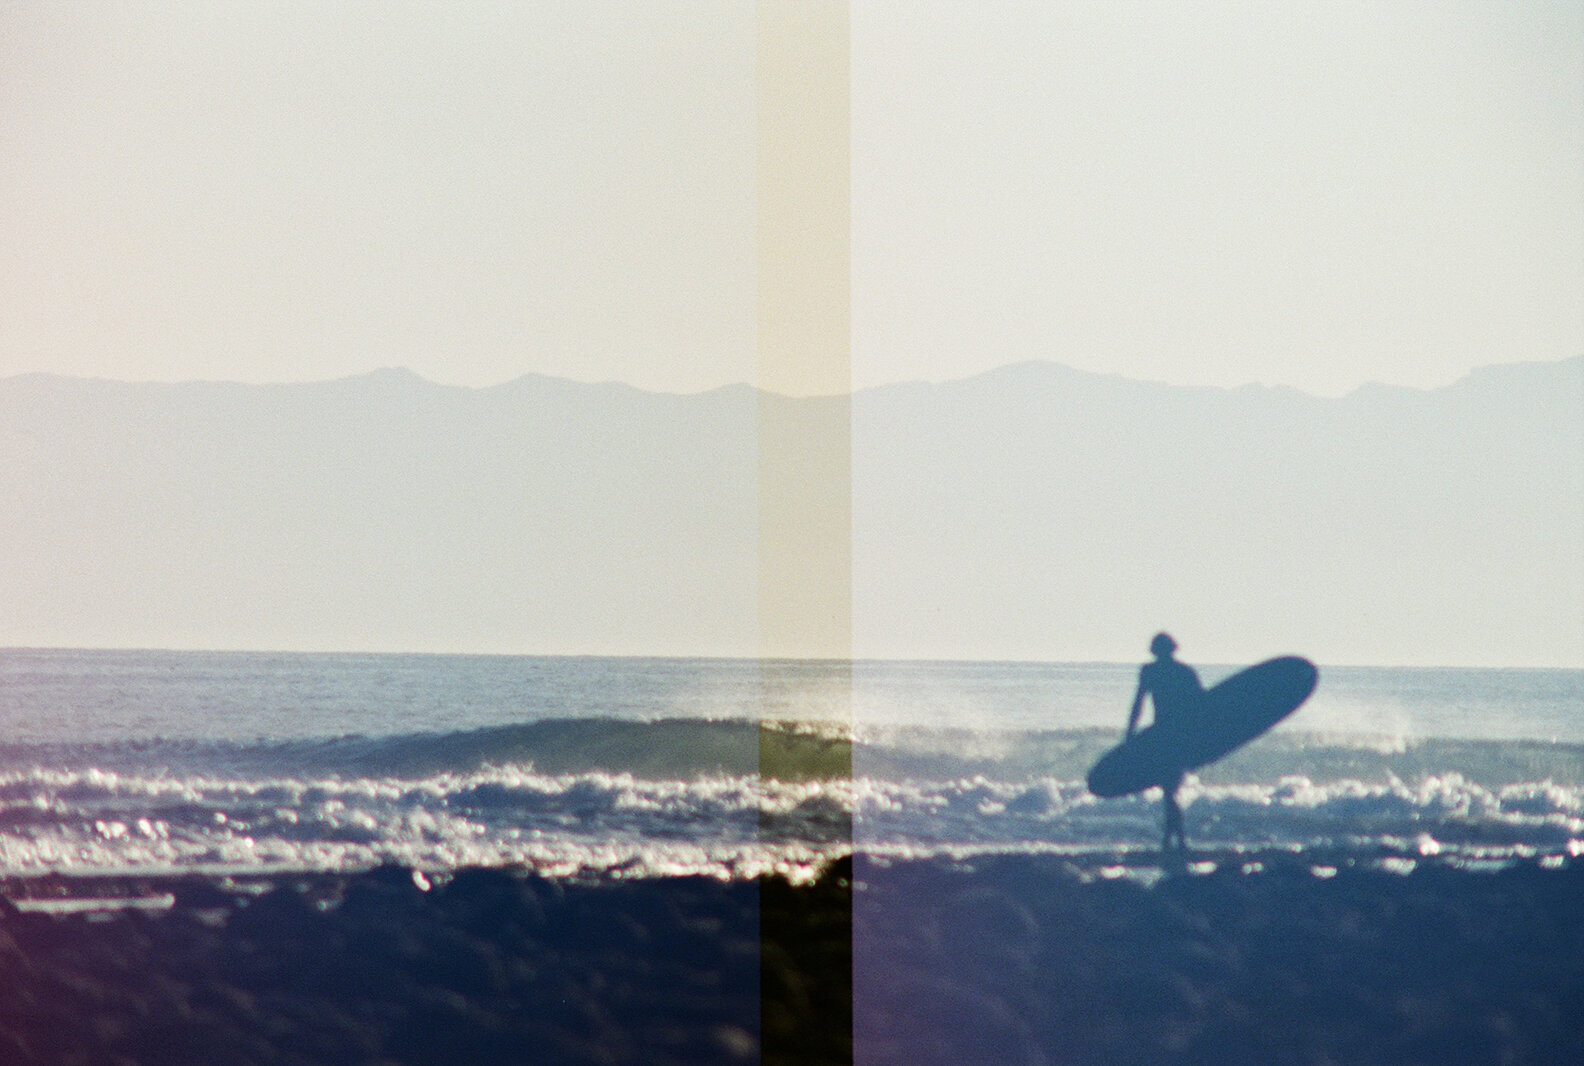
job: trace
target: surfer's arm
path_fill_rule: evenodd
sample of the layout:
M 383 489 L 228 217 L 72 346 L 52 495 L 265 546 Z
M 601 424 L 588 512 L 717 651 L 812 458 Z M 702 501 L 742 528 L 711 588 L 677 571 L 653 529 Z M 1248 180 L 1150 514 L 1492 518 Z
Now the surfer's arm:
M 1141 678 L 1140 683 L 1131 707 L 1124 737 L 1131 737 L 1134 733 L 1141 715 L 1145 691 L 1145 686 Z

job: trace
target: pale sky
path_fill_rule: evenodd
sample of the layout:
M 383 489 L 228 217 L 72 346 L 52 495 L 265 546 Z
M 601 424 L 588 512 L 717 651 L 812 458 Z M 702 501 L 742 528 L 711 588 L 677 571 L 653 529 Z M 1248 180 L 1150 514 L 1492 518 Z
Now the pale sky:
M 321 380 L 399 364 L 439 382 L 485 386 L 533 372 L 688 392 L 755 377 L 755 5 L 743 2 L 467 3 L 61 3 L 9 0 L 0 23 L 0 377 L 34 370 L 129 379 Z M 1228 386 L 1256 380 L 1337 395 L 1367 380 L 1436 387 L 1481 364 L 1564 358 L 1584 352 L 1584 7 L 1574 2 L 1330 4 L 896 3 L 852 2 L 852 352 L 854 384 L 956 377 L 1030 358 L 1155 380 Z

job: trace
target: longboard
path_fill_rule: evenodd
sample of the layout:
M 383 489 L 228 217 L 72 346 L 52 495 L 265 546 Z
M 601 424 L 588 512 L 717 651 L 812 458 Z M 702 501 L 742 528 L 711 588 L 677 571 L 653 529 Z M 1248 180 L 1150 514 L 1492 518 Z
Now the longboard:
M 1315 689 L 1319 674 L 1314 664 L 1300 657 L 1283 656 L 1250 667 L 1206 690 L 1199 705 L 1171 729 L 1163 730 L 1152 724 L 1102 756 L 1088 774 L 1089 791 L 1100 797 L 1117 797 L 1172 783 L 1180 773 L 1214 762 L 1266 731 L 1298 708 Z

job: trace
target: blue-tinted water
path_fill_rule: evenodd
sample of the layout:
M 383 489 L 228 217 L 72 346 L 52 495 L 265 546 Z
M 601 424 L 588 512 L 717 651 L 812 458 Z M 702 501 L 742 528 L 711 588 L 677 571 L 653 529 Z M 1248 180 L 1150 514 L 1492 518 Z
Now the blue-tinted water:
M 450 731 L 559 718 L 765 718 L 990 731 L 1021 731 L 1121 727 L 1138 670 L 1127 664 L 896 662 L 831 663 L 746 660 L 136 651 L 0 650 L 0 726 L 12 742 L 116 742 L 160 737 L 241 740 Z M 1322 667 L 1322 685 L 1285 730 L 1427 738 L 1540 739 L 1584 743 L 1584 670 Z M 1235 666 L 1198 667 L 1207 686 L 1235 671 Z
M 527 864 L 546 871 L 598 869 L 749 874 L 770 868 L 803 869 L 851 845 L 901 855 L 1038 849 L 1091 855 L 1151 846 L 1158 808 L 1148 795 L 1097 801 L 1082 785 L 1085 769 L 1118 737 L 1132 693 L 1137 667 L 1107 664 L 800 662 L 641 659 L 0 650 L 0 870 L 348 868 L 389 860 L 436 868 L 476 863 Z M 1584 853 L 1584 671 L 1348 668 L 1322 666 L 1316 697 L 1269 736 L 1191 778 L 1184 791 L 1193 838 L 1215 848 L 1353 848 L 1366 852 L 1465 854 L 1474 860 Z M 1209 684 L 1231 668 L 1200 667 Z

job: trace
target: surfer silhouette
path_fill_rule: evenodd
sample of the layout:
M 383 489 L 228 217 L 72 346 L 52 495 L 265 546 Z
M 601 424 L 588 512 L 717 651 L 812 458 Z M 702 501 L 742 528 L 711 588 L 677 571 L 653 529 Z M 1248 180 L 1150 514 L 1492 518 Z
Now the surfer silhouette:
M 1145 698 L 1149 696 L 1152 705 L 1153 725 L 1157 732 L 1168 735 L 1181 731 L 1203 699 L 1204 690 L 1196 671 L 1172 657 L 1178 645 L 1168 633 L 1160 632 L 1151 640 L 1150 650 L 1156 659 L 1141 666 L 1137 691 L 1130 710 L 1123 741 L 1133 738 L 1137 730 Z M 1182 813 L 1177 797 L 1185 771 L 1179 768 L 1172 780 L 1162 782 L 1164 815 L 1163 852 L 1186 852 Z
M 1278 656 L 1239 671 L 1206 690 L 1193 669 L 1173 658 L 1177 643 L 1164 631 L 1153 638 L 1150 647 L 1156 659 L 1142 666 L 1124 737 L 1118 745 L 1100 757 L 1087 776 L 1088 789 L 1099 798 L 1121 797 L 1159 787 L 1163 790 L 1164 819 L 1163 856 L 1181 866 L 1187 848 L 1178 793 L 1186 773 L 1219 760 L 1272 728 L 1305 702 L 1318 685 L 1318 670 L 1313 663 L 1299 656 Z M 1146 695 L 1152 701 L 1154 722 L 1141 730 L 1139 722 Z

